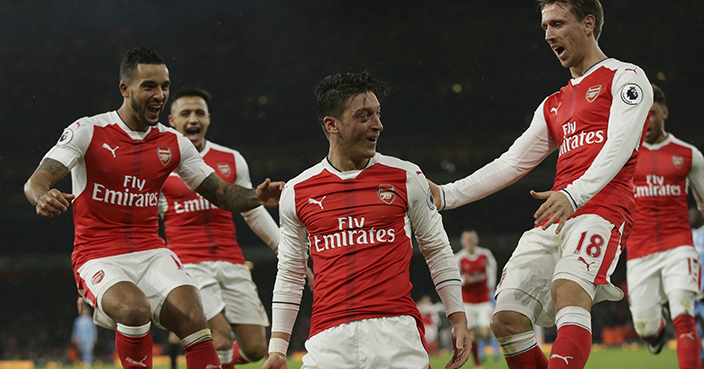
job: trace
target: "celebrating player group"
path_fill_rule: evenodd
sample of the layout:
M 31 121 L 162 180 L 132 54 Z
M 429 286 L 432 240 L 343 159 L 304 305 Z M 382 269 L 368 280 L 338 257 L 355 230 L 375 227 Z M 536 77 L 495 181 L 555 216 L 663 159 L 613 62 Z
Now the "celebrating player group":
M 679 368 L 699 368 L 700 347 L 694 319 L 694 303 L 702 294 L 699 288 L 701 266 L 687 221 L 689 187 L 700 211 L 704 209 L 704 158 L 698 149 L 663 130 L 668 113 L 665 96 L 638 65 L 607 57 L 598 44 L 605 18 L 599 0 L 538 0 L 545 41 L 571 77 L 567 84 L 538 104 L 529 127 L 501 156 L 463 179 L 436 186 L 416 164 L 376 152 L 383 129 L 380 110 L 391 86 L 367 72 L 330 75 L 318 82 L 315 91 L 319 123 L 329 145 L 320 162 L 286 182 L 266 180 L 253 189 L 247 163 L 239 152 L 204 138 L 211 121 L 208 105 L 210 94 L 199 88 L 181 89 L 172 101 L 167 126 L 159 121 L 169 99 L 171 80 L 164 58 L 151 48 L 138 47 L 125 51 L 120 67 L 119 91 L 124 100 L 117 110 L 78 119 L 68 126 L 25 184 L 25 194 L 39 216 L 52 219 L 72 207 L 75 232 L 72 265 L 80 298 L 92 307 L 96 324 L 116 331 L 115 347 L 124 369 L 152 368 L 151 324 L 167 329 L 181 340 L 189 369 L 230 368 L 268 356 L 264 369 L 287 368 L 286 356 L 307 277 L 313 292 L 313 308 L 302 368 L 429 368 L 429 357 L 421 315 L 411 296 L 410 265 L 415 237 L 452 330 L 452 357 L 445 368 L 461 368 L 473 352 L 475 367 L 480 366 L 474 337 L 496 336 L 509 368 L 584 368 L 592 343 L 591 308 L 596 302 L 621 300 L 625 294 L 609 280 L 622 253 L 626 249 L 629 300 L 635 328 L 654 354 L 660 353 L 669 321 L 675 326 Z M 439 212 L 475 202 L 518 181 L 555 151 L 558 159 L 553 187 L 529 194 L 543 201 L 533 215 L 535 227 L 524 233 L 497 281 L 496 262 L 489 250 L 477 247 L 476 231 L 463 233 L 464 250 L 455 257 Z M 231 212 L 238 212 L 279 258 L 271 306 L 271 336 L 265 337 L 269 319 L 238 245 Z M 533 334 L 534 326 L 557 327 L 557 336 L 547 357 Z M 53 186 L 70 171 L 73 189 L 66 194 Z M 278 208 L 279 226 L 264 207 Z M 163 217 L 165 240 L 158 235 L 159 218 Z

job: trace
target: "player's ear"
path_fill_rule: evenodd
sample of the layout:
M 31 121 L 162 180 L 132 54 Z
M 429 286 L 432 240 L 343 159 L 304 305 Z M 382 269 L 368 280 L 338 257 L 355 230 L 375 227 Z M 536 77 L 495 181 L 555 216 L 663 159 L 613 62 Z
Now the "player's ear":
M 667 119 L 669 115 L 669 109 L 666 107 L 664 107 L 663 112 L 663 120 Z
M 123 81 L 121 81 L 119 85 L 119 88 L 122 96 L 126 98 L 130 96 L 130 88 L 129 84 Z
M 168 117 L 169 123 L 171 127 L 176 128 L 173 118 L 174 117 L 170 114 Z
M 595 17 L 591 14 L 587 14 L 583 20 L 582 23 L 584 27 L 587 36 L 593 35 L 595 29 L 596 21 Z
M 339 133 L 339 121 L 337 118 L 330 116 L 326 116 L 323 120 L 323 124 L 325 128 L 326 132 L 328 132 L 328 134 L 335 134 Z

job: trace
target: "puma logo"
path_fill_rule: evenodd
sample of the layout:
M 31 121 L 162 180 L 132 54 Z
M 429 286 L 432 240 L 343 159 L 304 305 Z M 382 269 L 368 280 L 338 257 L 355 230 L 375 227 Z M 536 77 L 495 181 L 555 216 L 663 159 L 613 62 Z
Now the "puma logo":
M 568 356 L 564 357 L 557 354 L 552 354 L 550 357 L 551 361 L 554 358 L 558 358 L 564 360 L 566 365 L 569 365 L 568 359 L 573 359 L 573 357 L 572 356 Z
M 107 149 L 112 152 L 114 159 L 116 156 L 115 152 L 119 147 L 120 146 L 116 146 L 114 149 L 109 146 L 108 144 L 104 143 L 103 143 L 102 147 Z
M 588 272 L 589 270 L 591 265 L 594 264 L 595 264 L 595 262 L 587 263 L 585 259 L 584 258 L 580 256 L 578 259 L 578 261 L 580 261 L 584 263 L 586 266 Z
M 684 333 L 679 336 L 680 338 L 687 337 L 685 338 L 690 338 L 691 340 L 696 342 L 693 331 L 688 333 Z
M 556 116 L 558 113 L 558 109 L 560 108 L 561 104 L 561 103 L 556 107 L 551 108 L 550 113 L 554 112 Z
M 145 356 L 142 360 L 138 361 L 135 360 L 129 357 L 126 358 L 125 361 L 142 367 L 146 367 L 146 364 L 143 362 L 147 360 L 147 356 Z
M 326 196 L 322 196 L 324 197 L 319 201 L 312 198 L 309 198 L 308 201 L 309 204 L 317 204 L 319 207 L 320 205 L 321 210 L 324 210 L 322 203 Z

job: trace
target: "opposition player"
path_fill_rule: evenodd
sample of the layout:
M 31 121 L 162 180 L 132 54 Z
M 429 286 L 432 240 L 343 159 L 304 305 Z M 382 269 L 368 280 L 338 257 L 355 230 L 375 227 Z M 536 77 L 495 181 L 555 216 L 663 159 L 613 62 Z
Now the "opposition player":
M 462 278 L 462 294 L 472 348 L 472 354 L 474 361 L 474 367 L 480 369 L 482 365 L 477 343 L 478 339 L 487 340 L 491 338 L 490 320 L 494 310 L 494 306 L 489 297 L 491 292 L 496 289 L 497 263 L 490 250 L 479 246 L 479 238 L 476 230 L 467 230 L 462 233 L 460 240 L 463 249 L 455 254 Z M 477 338 L 477 328 L 479 328 L 479 333 Z
M 201 304 L 198 291 L 176 255 L 166 247 L 158 232 L 158 197 L 162 184 L 174 169 L 188 185 L 220 208 L 240 212 L 254 208 L 265 202 L 275 204 L 283 184 L 266 181 L 255 190 L 227 183 L 219 178 L 200 156 L 191 142 L 178 132 L 159 123 L 159 116 L 169 96 L 170 78 L 164 59 L 155 51 L 148 48 L 132 48 L 125 53 L 120 66 L 119 90 L 123 97 L 123 104 L 118 110 L 79 119 L 65 129 L 57 144 L 47 153 L 25 185 L 26 198 L 34 205 L 39 216 L 50 218 L 65 212 L 72 201 L 75 234 L 72 264 L 79 293 L 95 309 L 94 320 L 99 325 L 116 330 L 116 350 L 124 368 L 152 368 L 152 341 L 150 333 L 150 319 L 178 335 L 184 348 L 189 369 L 219 367 L 220 363 L 214 347 Z M 71 170 L 73 193 L 63 193 L 52 186 Z
M 548 192 L 530 192 L 534 198 L 545 200 L 534 214 L 536 228 L 525 232 L 504 269 L 497 290 L 497 303 L 491 324 L 510 368 L 582 368 L 586 364 L 591 348 L 591 306 L 601 300 L 620 300 L 624 293 L 610 282 L 610 276 L 617 263 L 621 248 L 630 233 L 634 205 L 632 179 L 652 101 L 652 90 L 644 71 L 638 66 L 607 57 L 597 44 L 603 22 L 603 10 L 598 0 L 539 0 L 545 39 L 563 67 L 569 68 L 572 78 L 564 88 L 544 99 L 535 112 L 530 126 L 503 155 L 464 179 L 433 189 L 439 208 L 454 208 L 483 198 L 517 181 L 553 152 L 559 152 L 553 188 Z M 557 336 L 548 360 L 537 345 L 532 328 L 533 323 L 547 327 L 558 324 Z
M 206 317 L 213 336 L 213 341 L 224 369 L 261 359 L 266 353 L 266 331 L 269 321 L 237 240 L 232 213 L 215 207 L 196 192 L 189 189 L 176 173 L 172 173 L 166 180 L 162 189 L 159 206 L 164 219 L 164 227 L 167 246 L 178 255 L 186 270 L 195 280 L 200 292 Z M 211 119 L 208 104 L 211 95 L 202 89 L 186 88 L 174 94 L 169 121 L 172 127 L 186 136 L 193 144 L 204 160 L 222 180 L 248 188 L 252 186 L 247 163 L 238 151 L 219 145 L 205 138 Z M 278 226 L 269 213 L 262 205 L 242 214 L 247 224 L 272 250 L 276 250 L 279 240 Z
M 93 353 L 95 345 L 97 341 L 97 328 L 91 317 L 92 311 L 88 306 L 82 305 L 79 302 L 79 315 L 74 321 L 71 339 L 79 354 L 84 369 L 91 369 L 93 362 Z
M 704 217 L 697 207 L 693 206 L 689 208 L 689 218 L 690 226 L 692 230 L 693 244 L 698 254 L 700 262 L 704 259 Z M 695 324 L 700 340 L 700 364 L 704 362 L 704 347 L 701 343 L 704 336 L 704 302 L 700 299 L 695 299 L 694 304 L 694 310 Z M 704 290 L 704 280 L 700 278 L 700 290 Z
M 286 368 L 286 352 L 302 295 L 306 262 L 310 251 L 316 280 L 313 289 L 313 310 L 302 368 L 428 368 L 428 354 L 422 342 L 423 326 L 419 312 L 410 294 L 409 266 L 413 251 L 411 239 L 413 233 L 427 262 L 436 288 L 453 328 L 454 354 L 447 368 L 458 368 L 466 361 L 469 351 L 466 322 L 461 299 L 460 277 L 441 218 L 434 206 L 425 177 L 419 167 L 411 163 L 376 153 L 376 145 L 383 127 L 380 120 L 381 106 L 378 99 L 386 95 L 390 87 L 366 73 L 329 75 L 316 86 L 318 114 L 329 143 L 329 154 L 319 163 L 288 182 L 282 194 L 280 209 L 281 236 L 277 277 L 272 300 L 272 336 L 269 347 L 269 357 L 263 368 Z
M 704 209 L 704 203 L 700 195 L 704 193 L 704 158 L 698 149 L 666 132 L 664 124 L 669 114 L 664 93 L 659 87 L 653 85 L 654 96 L 647 133 L 635 171 L 633 190 L 636 202 L 633 231 L 627 247 L 627 282 L 630 309 L 636 333 L 647 342 L 649 350 L 654 354 L 658 354 L 664 346 L 667 321 L 661 312 L 663 303 L 669 302 L 669 311 L 677 336 L 677 355 L 680 368 L 699 368 L 700 345 L 694 318 L 694 300 L 702 297 L 699 284 L 701 264 L 693 242 L 689 220 L 688 201 L 689 186 L 700 209 Z

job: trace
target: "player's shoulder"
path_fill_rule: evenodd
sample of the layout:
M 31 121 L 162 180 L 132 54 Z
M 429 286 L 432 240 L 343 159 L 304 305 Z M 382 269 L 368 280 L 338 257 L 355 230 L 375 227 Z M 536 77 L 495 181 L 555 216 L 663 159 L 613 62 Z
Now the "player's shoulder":
M 241 153 L 237 150 L 208 140 L 206 142 L 206 148 L 208 151 L 221 152 L 219 153 L 231 154 L 236 157 L 240 158 L 243 157 Z
M 380 153 L 377 153 L 374 158 L 376 162 L 382 165 L 390 167 L 404 170 L 411 173 L 422 173 L 422 172 L 419 166 L 412 162 L 405 160 L 392 156 L 385 155 Z
M 609 58 L 604 60 L 603 59 L 601 66 L 610 69 L 614 71 L 631 72 L 637 73 L 643 70 L 639 66 L 633 63 L 629 62 L 622 61 L 618 59 L 614 58 Z
M 291 188 L 296 185 L 309 180 L 321 173 L 325 168 L 322 162 L 314 165 L 305 170 L 295 177 L 285 183 L 285 189 L 291 187 Z
M 699 152 L 699 149 L 695 146 L 676 137 L 672 134 L 670 132 L 669 136 L 671 143 L 672 144 L 680 146 L 686 149 L 692 150 L 694 152 Z
M 477 252 L 481 254 L 488 255 L 493 255 L 493 254 L 490 249 L 483 247 L 477 247 Z
M 120 118 L 116 111 L 111 111 L 89 116 L 85 116 L 75 120 L 71 125 L 72 127 L 76 128 L 93 127 L 97 126 L 102 127 L 112 124 L 116 124 L 120 122 Z

